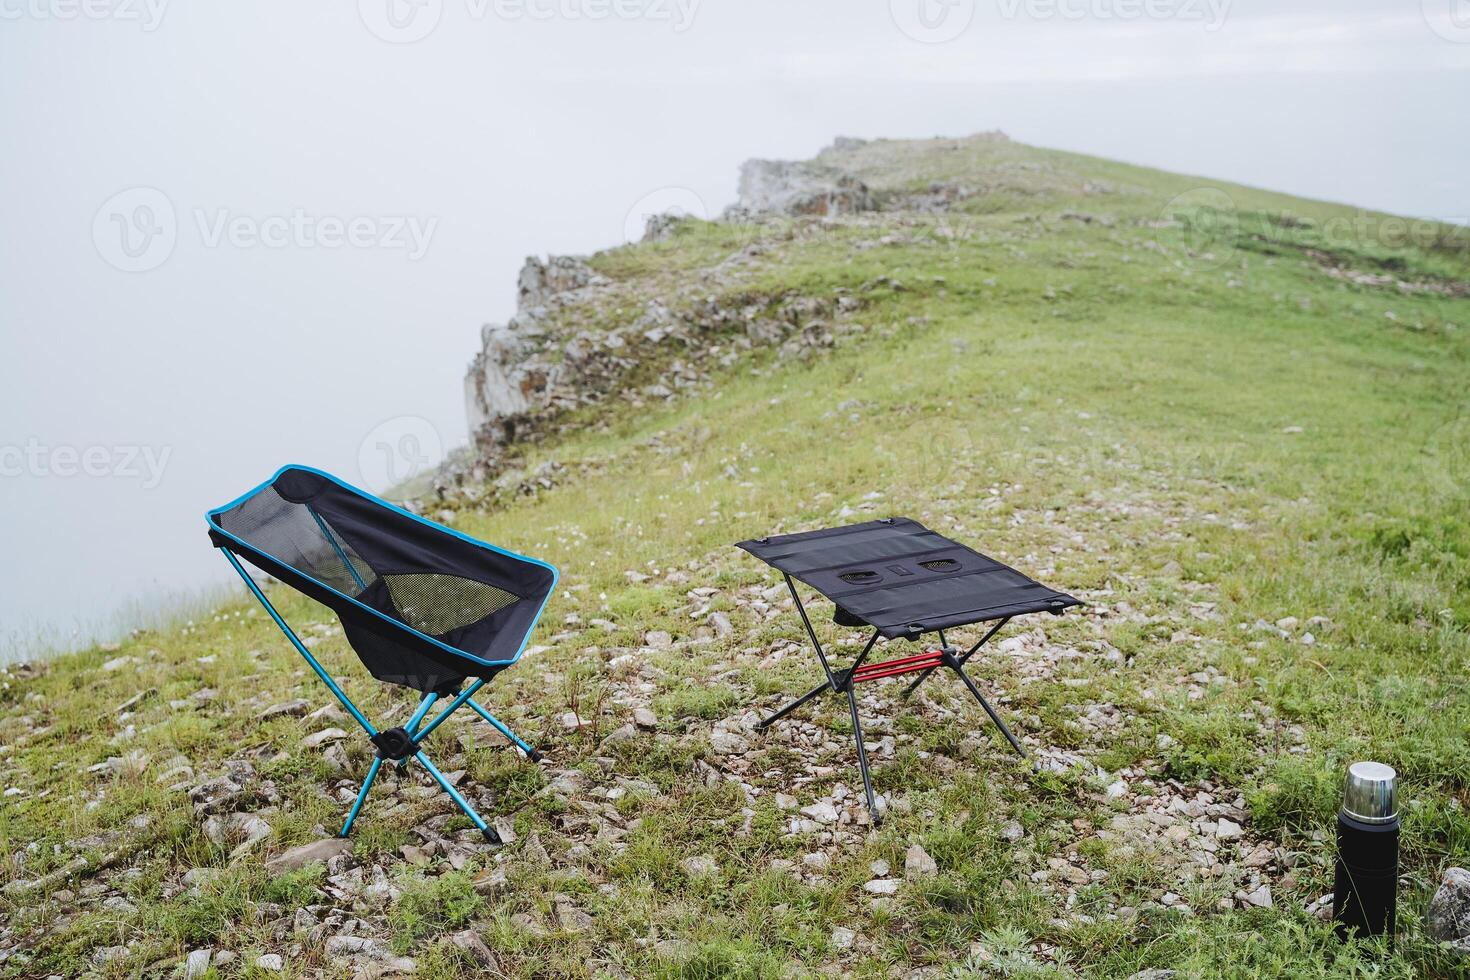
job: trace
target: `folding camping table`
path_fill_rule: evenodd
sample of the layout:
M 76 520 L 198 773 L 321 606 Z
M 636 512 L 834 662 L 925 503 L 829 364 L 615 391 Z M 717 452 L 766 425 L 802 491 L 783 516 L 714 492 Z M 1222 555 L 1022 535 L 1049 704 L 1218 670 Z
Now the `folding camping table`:
M 418 761 L 492 844 L 500 842 L 497 834 L 434 765 L 421 747 L 425 739 L 463 705 L 469 707 L 536 762 L 540 754 L 472 698 L 487 682 L 519 659 L 559 576 L 550 564 L 486 544 L 388 503 L 317 469 L 286 465 L 266 482 L 207 515 L 210 537 L 303 658 L 366 733 L 377 752 L 340 833 L 347 837 L 384 762 Z M 337 612 L 349 645 L 375 679 L 422 692 L 422 698 L 406 724 L 381 731 L 370 722 L 294 632 L 242 565 L 240 558 Z M 448 705 L 426 723 L 429 711 L 442 698 Z
M 973 655 L 1015 617 L 1041 611 L 1059 615 L 1080 601 L 1041 584 L 1011 568 L 905 518 L 889 518 L 854 525 L 745 541 L 738 546 L 781 572 L 826 678 L 821 684 L 759 723 L 762 730 L 823 693 L 846 694 L 869 812 L 875 826 L 880 823 L 854 690 L 857 683 L 919 673 L 904 695 L 911 693 L 939 667 L 956 673 L 1016 752 L 1025 759 L 1025 750 L 963 668 Z M 874 631 L 856 659 L 845 670 L 835 669 L 824 651 L 793 579 L 810 586 L 835 603 L 834 623 L 847 627 L 871 627 Z M 880 638 L 916 640 L 927 633 L 938 633 L 940 647 L 919 654 L 870 664 L 865 662 Z M 964 654 L 949 645 L 944 631 L 968 625 L 994 623 Z

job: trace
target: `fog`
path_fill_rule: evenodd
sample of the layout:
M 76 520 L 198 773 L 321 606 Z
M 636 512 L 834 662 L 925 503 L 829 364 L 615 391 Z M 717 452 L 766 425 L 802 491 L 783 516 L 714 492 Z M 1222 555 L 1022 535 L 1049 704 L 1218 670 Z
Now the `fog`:
M 311 463 L 378 490 L 466 440 L 461 381 L 482 324 L 513 313 L 515 274 L 527 254 L 588 252 L 618 244 L 661 201 L 714 215 L 734 199 L 736 168 L 747 157 L 809 157 L 836 135 L 914 137 L 1003 129 L 1015 139 L 1400 213 L 1463 221 L 1470 212 L 1470 130 L 1462 118 L 1470 80 L 1470 11 L 1462 0 L 1311 2 L 1252 0 L 376 0 L 328 3 L 172 4 L 164 0 L 0 0 L 0 513 L 0 660 L 103 637 L 228 583 L 231 572 L 207 544 L 202 513 L 264 480 L 283 462 Z

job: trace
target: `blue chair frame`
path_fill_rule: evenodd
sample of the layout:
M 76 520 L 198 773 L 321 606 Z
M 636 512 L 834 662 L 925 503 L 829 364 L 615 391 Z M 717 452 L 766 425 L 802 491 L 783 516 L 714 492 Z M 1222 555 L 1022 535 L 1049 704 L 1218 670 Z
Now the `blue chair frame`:
M 533 763 L 541 760 L 541 754 L 473 698 L 491 676 L 467 678 L 468 684 L 453 694 L 438 690 L 426 691 L 408 721 L 401 727 L 383 730 L 374 725 L 306 646 L 241 562 L 238 552 L 244 551 L 254 565 L 271 558 L 225 528 L 220 517 L 272 484 L 289 470 L 312 474 L 388 510 L 400 523 L 404 519 L 508 558 L 541 566 L 551 573 L 551 585 L 520 641 L 513 658 L 487 662 L 392 619 L 392 626 L 473 663 L 473 669 L 491 668 L 490 676 L 517 661 L 556 584 L 557 572 L 550 564 L 492 546 L 430 521 L 347 484 L 326 473 L 306 467 L 283 467 L 271 480 L 208 514 L 212 538 L 249 590 L 309 666 L 377 747 L 377 752 L 338 835 L 347 838 L 385 761 L 396 761 L 401 769 L 411 760 L 417 761 L 491 843 L 500 843 L 499 835 L 451 783 L 420 748 L 425 739 L 462 707 L 467 707 L 495 728 Z M 323 594 L 340 615 L 344 604 L 364 605 L 355 598 L 307 576 L 319 599 Z M 337 548 L 337 538 L 323 525 L 321 534 Z M 352 564 L 338 547 L 343 566 L 352 572 Z M 430 718 L 430 712 L 441 699 L 449 702 Z M 382 614 L 363 605 L 363 609 L 378 616 Z M 312 516 L 322 522 L 313 509 Z

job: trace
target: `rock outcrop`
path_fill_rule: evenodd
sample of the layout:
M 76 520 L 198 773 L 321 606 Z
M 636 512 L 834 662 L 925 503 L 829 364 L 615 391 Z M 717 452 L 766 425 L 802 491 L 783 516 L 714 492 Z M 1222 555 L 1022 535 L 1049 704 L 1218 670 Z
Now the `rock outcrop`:
M 546 347 L 547 331 L 545 322 L 554 308 L 592 298 L 590 294 L 608 285 L 608 280 L 591 269 L 584 259 L 570 256 L 549 256 L 545 261 L 529 256 L 518 277 L 518 313 L 505 324 L 485 324 L 481 334 L 481 349 L 472 362 L 465 378 L 466 412 L 472 439 L 481 453 L 492 452 L 516 438 L 518 420 L 549 403 L 552 390 L 565 370 L 535 356 Z
M 568 256 L 551 256 L 544 262 L 534 257 L 528 257 L 518 278 L 518 309 L 523 312 L 543 306 L 562 294 L 593 286 L 605 285 L 608 281 L 596 273 L 580 258 Z
M 741 166 L 737 208 L 748 214 L 773 214 L 789 216 L 830 216 L 874 210 L 873 198 L 866 184 L 855 176 L 818 162 L 751 159 Z
M 743 296 L 738 300 L 719 299 L 740 292 L 741 273 L 786 238 L 818 234 L 826 221 L 872 222 L 879 199 L 855 170 L 859 154 L 882 151 L 882 144 L 841 136 L 813 161 L 748 160 L 740 170 L 738 202 L 726 211 L 724 220 L 770 230 L 711 267 L 693 270 L 651 299 L 646 285 L 630 287 L 601 275 L 583 257 L 528 258 L 518 277 L 518 311 L 508 322 L 483 327 L 480 348 L 465 377 L 466 412 L 471 436 L 471 461 L 457 460 L 442 473 L 441 488 L 461 482 L 470 469 L 476 482 L 495 477 L 508 446 L 538 437 L 560 413 L 613 396 L 629 400 L 666 399 L 703 382 L 713 367 L 730 365 L 741 350 L 764 346 L 779 348 L 783 356 L 805 357 L 834 343 L 834 332 L 859 328 L 852 317 L 864 302 L 860 293 L 833 297 Z M 976 192 L 957 185 L 935 184 L 924 193 L 885 197 L 883 210 L 940 211 Z M 665 240 L 687 219 L 666 213 L 650 219 L 643 241 Z M 892 233 L 853 245 L 859 249 L 887 246 L 899 240 Z M 884 280 L 868 285 L 890 289 L 902 286 Z M 982 134 L 979 138 L 1005 140 L 1004 134 Z
M 841 136 L 837 136 L 829 147 L 823 150 L 822 154 L 847 152 L 859 149 L 867 145 L 869 141 L 861 138 Z
M 546 366 L 532 361 L 544 334 L 535 317 L 519 314 L 505 324 L 487 324 L 482 329 L 480 351 L 471 363 L 465 379 L 466 408 L 469 427 L 474 441 L 481 451 L 513 441 L 515 433 L 515 420 L 543 401 L 551 380 Z
M 482 348 L 471 364 L 465 382 L 472 448 L 482 471 L 477 480 L 493 475 L 507 447 L 542 435 L 560 413 L 616 396 L 635 403 L 666 400 L 706 382 L 713 367 L 728 366 L 741 351 L 763 346 L 779 347 L 782 356 L 802 358 L 834 343 L 833 329 L 857 330 L 847 317 L 861 305 L 854 298 L 838 305 L 804 296 L 749 296 L 732 305 L 710 297 L 685 301 L 676 311 L 659 299 L 642 299 L 642 313 L 628 326 L 606 330 L 578 329 L 539 309 L 520 312 L 505 325 L 489 324 L 482 330 Z M 579 315 L 628 298 L 610 290 L 580 297 Z

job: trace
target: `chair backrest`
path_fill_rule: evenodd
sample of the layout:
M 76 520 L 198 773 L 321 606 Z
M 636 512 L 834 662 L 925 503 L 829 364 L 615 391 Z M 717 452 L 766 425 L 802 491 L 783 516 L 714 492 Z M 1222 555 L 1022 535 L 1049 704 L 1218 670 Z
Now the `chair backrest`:
M 287 466 L 257 488 L 207 515 L 213 541 L 336 611 L 355 650 L 376 677 L 428 691 L 447 684 L 453 675 L 480 676 L 515 662 L 555 585 L 558 573 L 550 564 L 486 544 L 399 508 L 323 472 L 308 467 Z M 439 679 L 426 688 L 429 675 Z

